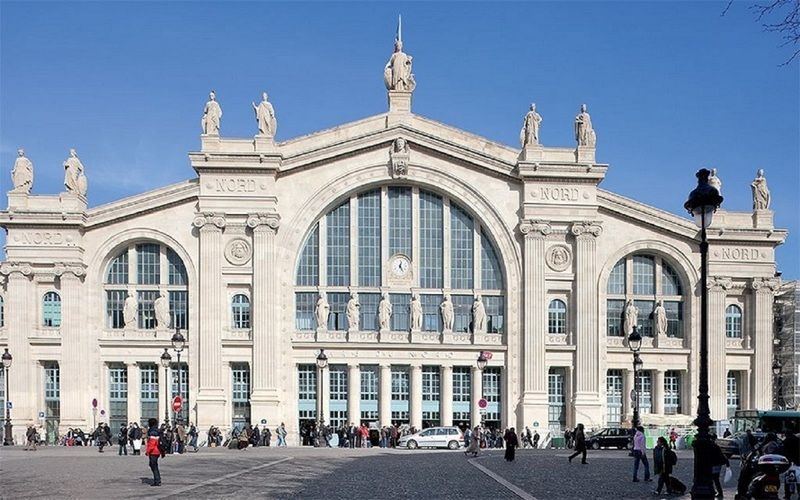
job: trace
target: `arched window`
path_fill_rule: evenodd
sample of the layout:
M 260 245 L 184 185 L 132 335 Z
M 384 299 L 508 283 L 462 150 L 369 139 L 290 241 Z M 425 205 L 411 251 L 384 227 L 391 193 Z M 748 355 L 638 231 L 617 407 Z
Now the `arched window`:
M 250 317 L 250 300 L 246 295 L 241 294 L 234 295 L 231 303 L 232 317 L 232 327 L 235 329 L 249 329 L 251 324 Z
M 171 317 L 170 325 L 159 325 L 173 328 L 188 329 L 188 280 L 185 265 L 176 252 L 167 246 L 156 242 L 131 243 L 111 260 L 106 271 L 104 284 L 105 298 L 106 328 L 119 329 L 125 328 L 125 303 L 128 296 L 134 297 L 136 306 L 136 324 L 130 327 L 142 329 L 155 329 L 157 325 L 155 310 L 155 302 L 162 294 L 167 298 Z
M 565 303 L 562 300 L 556 299 L 550 302 L 548 309 L 548 333 L 553 334 L 567 334 L 567 308 Z
M 725 315 L 725 325 L 726 337 L 731 338 L 742 338 L 742 316 L 743 318 L 742 309 L 737 305 L 730 305 L 726 308 Z
M 50 327 L 59 327 L 61 324 L 61 299 L 58 293 L 50 291 L 46 293 L 43 298 L 43 326 Z

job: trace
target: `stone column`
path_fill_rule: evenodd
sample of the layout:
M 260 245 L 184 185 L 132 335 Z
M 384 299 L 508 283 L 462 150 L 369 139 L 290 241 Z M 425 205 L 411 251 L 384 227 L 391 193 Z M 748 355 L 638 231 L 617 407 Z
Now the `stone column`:
M 223 369 L 221 354 L 221 332 L 224 322 L 226 308 L 223 299 L 223 292 L 220 288 L 221 268 L 223 258 L 222 231 L 225 226 L 225 218 L 221 215 L 198 214 L 193 223 L 199 232 L 200 263 L 199 284 L 199 309 L 200 313 L 198 370 L 199 374 L 199 392 L 197 397 L 198 413 L 198 428 L 206 429 L 212 425 L 220 426 L 225 424 L 225 392 L 222 375 Z
M 126 363 L 127 375 L 127 413 L 129 422 L 141 422 L 141 378 L 140 369 L 138 363 Z
M 34 292 L 31 282 L 32 269 L 29 264 L 4 262 L 0 267 L 0 273 L 7 277 L 5 301 L 6 312 L 5 321 L 8 342 L 7 347 L 14 361 L 8 372 L 8 384 L 9 392 L 6 397 L 6 401 L 12 401 L 11 419 L 15 444 L 24 444 L 25 425 L 33 421 L 37 407 L 37 395 L 39 391 L 32 387 L 36 380 L 36 365 L 33 361 L 28 339 L 29 332 L 34 326 L 36 321 Z
M 756 407 L 753 404 L 754 399 L 753 394 L 751 381 L 753 378 L 753 370 L 748 369 L 748 370 L 742 372 L 741 381 L 741 388 L 740 390 L 741 394 L 740 398 L 741 398 L 740 404 L 743 409 L 751 409 Z
M 727 391 L 726 383 L 727 379 L 726 354 L 725 320 L 724 316 L 726 292 L 733 286 L 730 278 L 718 277 L 708 277 L 708 319 L 709 405 L 712 420 L 727 419 L 727 403 L 726 399 Z M 699 328 L 697 333 L 699 337 Z
M 453 366 L 441 366 L 440 387 L 440 424 L 443 426 L 453 426 Z
M 665 410 L 665 392 L 664 388 L 665 380 L 665 370 L 653 370 L 653 384 L 652 388 L 653 406 L 653 412 L 658 415 L 663 415 Z
M 352 364 L 348 366 L 348 417 L 349 421 L 359 425 L 361 419 L 360 414 L 361 384 L 360 369 L 358 364 Z
M 318 381 L 321 385 L 321 417 L 327 425 L 330 420 L 330 365 L 327 366 L 320 371 L 320 380 Z
M 471 373 L 471 405 L 470 413 L 471 419 L 471 424 L 473 428 L 481 423 L 482 418 L 481 417 L 480 409 L 478 405 L 479 400 L 483 397 L 483 382 L 482 378 L 483 372 L 477 366 L 473 366 Z
M 389 425 L 391 424 L 391 365 L 380 365 L 379 388 L 379 419 L 382 426 Z
M 82 313 L 82 278 L 85 274 L 84 268 L 80 265 L 71 265 L 55 264 L 55 274 L 60 277 L 62 322 L 60 328 L 62 340 L 62 354 L 60 363 L 61 383 L 61 392 L 65 397 L 61 397 L 61 412 L 60 427 L 65 431 L 69 428 L 81 426 L 84 421 L 84 408 L 88 407 L 87 397 L 84 390 L 87 385 L 85 364 L 85 354 L 81 348 L 81 336 L 85 323 Z
M 634 374 L 632 369 L 624 369 L 623 374 L 624 378 L 623 383 L 622 406 L 622 412 L 623 426 L 625 421 L 632 421 L 633 409 L 633 402 L 631 398 L 631 390 L 634 389 Z
M 522 421 L 529 425 L 532 421 L 546 422 L 548 414 L 547 387 L 547 376 L 545 340 L 547 324 L 545 277 L 545 239 L 553 231 L 548 222 L 524 220 L 518 226 L 524 237 L 524 279 L 523 356 L 522 360 L 523 372 L 523 408 Z
M 253 248 L 252 255 L 253 281 L 251 309 L 252 325 L 252 375 L 251 414 L 254 422 L 265 418 L 270 426 L 282 419 L 279 410 L 278 368 L 281 364 L 281 357 L 279 347 L 279 324 L 277 311 L 278 291 L 276 271 L 276 253 L 275 244 L 276 234 L 279 224 L 278 214 L 260 214 L 248 216 L 247 225 L 253 230 Z
M 409 417 L 409 422 L 411 426 L 421 430 L 422 426 L 422 365 L 412 365 L 410 368 L 410 374 Z
M 754 351 L 752 377 L 752 384 L 757 390 L 753 392 L 752 408 L 761 409 L 771 409 L 773 405 L 773 375 L 771 369 L 773 358 L 773 329 L 774 315 L 773 311 L 774 295 L 780 287 L 780 279 L 774 278 L 757 278 L 750 283 L 754 294 L 754 316 L 752 338 L 752 344 Z
M 594 425 L 599 425 L 603 422 L 601 395 L 601 382 L 600 364 L 601 350 L 605 353 L 605 347 L 601 347 L 599 342 L 600 336 L 597 318 L 598 304 L 597 281 L 598 277 L 596 255 L 596 240 L 602 233 L 601 226 L 593 222 L 582 222 L 571 225 L 570 232 L 576 238 L 575 262 L 574 266 L 577 284 L 575 305 L 578 312 L 576 324 L 576 366 L 575 411 Z

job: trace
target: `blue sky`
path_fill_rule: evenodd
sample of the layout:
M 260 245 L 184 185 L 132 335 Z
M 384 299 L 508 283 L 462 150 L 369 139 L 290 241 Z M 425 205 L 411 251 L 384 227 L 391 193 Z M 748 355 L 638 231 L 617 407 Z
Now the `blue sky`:
M 250 103 L 268 90 L 279 120 L 279 141 L 386 111 L 386 99 L 381 70 L 391 52 L 397 14 L 403 13 L 405 51 L 413 56 L 417 85 L 413 105 L 414 112 L 516 147 L 521 119 L 532 100 L 544 118 L 541 137 L 545 146 L 573 146 L 572 123 L 580 103 L 588 103 L 598 137 L 598 160 L 611 165 L 602 187 L 677 214 L 695 182 L 694 171 L 703 166 L 718 168 L 723 181 L 724 207 L 730 210 L 751 210 L 750 183 L 758 167 L 765 169 L 772 194 L 776 225 L 790 230 L 790 238 L 777 254 L 785 278 L 800 278 L 800 205 L 799 63 L 781 66 L 791 53 L 774 34 L 763 32 L 744 2 L 735 2 L 725 16 L 720 16 L 727 2 L 392 3 L 86 3 L 0 2 L 0 206 L 5 206 L 16 148 L 22 146 L 36 167 L 34 193 L 56 193 L 63 189 L 63 161 L 74 146 L 87 169 L 91 206 L 194 177 L 186 152 L 199 149 L 199 118 L 209 90 L 215 88 L 224 111 L 222 135 L 252 137 L 255 127 Z

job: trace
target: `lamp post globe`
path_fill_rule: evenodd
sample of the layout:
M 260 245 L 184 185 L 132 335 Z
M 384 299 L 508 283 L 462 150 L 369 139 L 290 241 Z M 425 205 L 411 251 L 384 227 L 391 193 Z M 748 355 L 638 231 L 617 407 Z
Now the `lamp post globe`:
M 642 343 L 642 339 L 641 335 L 638 331 L 638 327 L 634 325 L 631 333 L 628 338 L 628 342 L 630 350 L 635 353 L 639 352 Z
M 168 381 L 168 369 L 172 358 L 166 347 L 160 358 L 161 363 L 164 369 L 165 376 L 163 380 Z M 169 403 L 169 394 L 168 390 L 165 390 L 165 410 L 164 423 L 168 425 L 169 423 L 168 413 L 170 404 Z M 166 381 L 165 385 L 169 383 Z
M 175 351 L 179 353 L 184 349 L 185 345 L 185 338 L 177 327 L 175 332 L 171 339 L 172 346 Z
M 4 352 L 0 358 L 2 359 L 2 366 L 5 383 L 5 398 L 6 402 L 4 431 L 3 446 L 9 446 L 14 444 L 13 439 L 13 427 L 11 422 L 10 407 L 7 402 L 9 397 L 9 370 L 12 364 L 13 358 L 8 348 L 5 348 Z
M 8 348 L 5 348 L 5 352 L 2 355 L 2 363 L 4 368 L 7 369 L 11 367 L 13 359 L 12 355 L 9 352 Z
M 162 366 L 166 369 L 167 368 L 168 368 L 172 358 L 170 354 L 169 353 L 167 348 L 164 348 L 164 352 L 162 354 L 160 358 Z
M 481 351 L 478 358 L 477 359 L 477 366 L 479 370 L 483 371 L 487 365 L 488 361 L 483 351 Z
M 324 351 L 324 349 L 320 349 L 320 351 L 317 357 L 316 356 L 316 361 L 318 368 L 323 369 L 327 367 L 328 363 L 328 358 Z

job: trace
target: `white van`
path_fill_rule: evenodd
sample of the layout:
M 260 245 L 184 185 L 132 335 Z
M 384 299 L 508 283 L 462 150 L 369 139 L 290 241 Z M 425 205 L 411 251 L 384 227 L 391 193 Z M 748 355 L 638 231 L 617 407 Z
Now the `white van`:
M 398 447 L 407 447 L 408 449 L 427 448 L 447 448 L 453 450 L 458 449 L 464 445 L 464 435 L 458 427 L 453 426 L 449 427 L 434 427 L 428 428 L 414 434 L 402 436 L 399 440 Z

